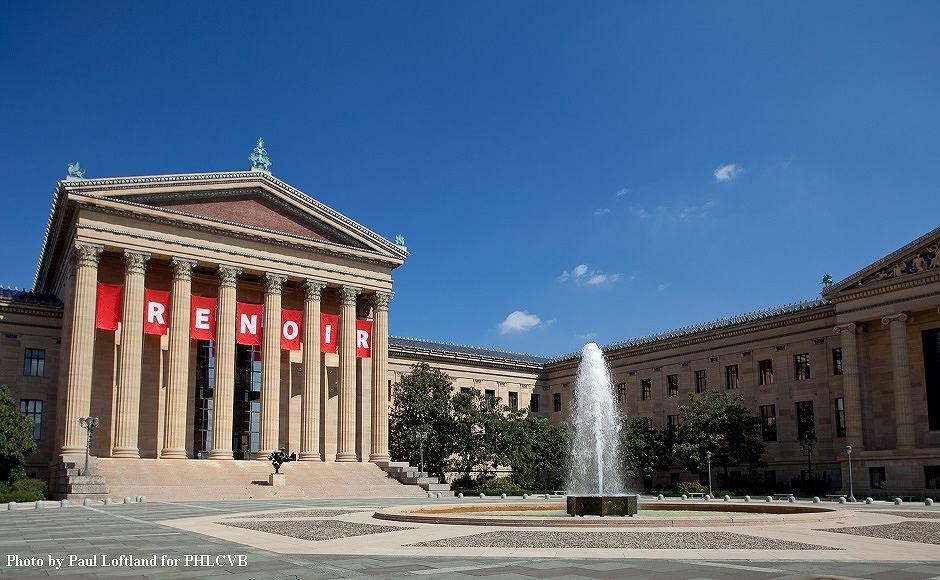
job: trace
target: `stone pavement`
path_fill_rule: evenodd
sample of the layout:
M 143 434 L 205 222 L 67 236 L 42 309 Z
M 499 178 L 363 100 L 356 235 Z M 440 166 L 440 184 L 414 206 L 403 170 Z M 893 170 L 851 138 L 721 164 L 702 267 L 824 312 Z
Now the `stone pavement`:
M 72 578 L 389 578 L 648 578 L 810 578 L 829 576 L 898 580 L 940 577 L 940 550 L 937 546 L 824 532 L 794 535 L 814 544 L 818 533 L 833 537 L 836 544 L 845 539 L 889 547 L 898 554 L 892 561 L 832 560 L 833 551 L 794 551 L 789 558 L 768 558 L 757 555 L 742 559 L 728 559 L 722 550 L 683 551 L 668 557 L 599 557 L 589 549 L 545 556 L 523 549 L 513 550 L 513 556 L 497 555 L 492 550 L 471 556 L 441 555 L 437 548 L 412 548 L 414 555 L 371 555 L 363 549 L 365 537 L 390 536 L 409 532 L 382 533 L 324 541 L 341 543 L 347 554 L 308 553 L 280 550 L 292 542 L 322 544 L 220 525 L 235 532 L 269 536 L 270 549 L 190 531 L 174 524 L 204 520 L 259 520 L 244 513 L 318 509 L 330 512 L 308 512 L 297 517 L 335 517 L 339 520 L 367 521 L 372 509 L 408 503 L 423 504 L 430 500 L 309 499 L 135 504 L 0 512 L 0 578 L 46 577 L 60 575 Z M 486 526 L 432 526 L 424 535 L 471 535 L 489 531 Z M 49 558 L 79 557 L 98 566 L 63 566 L 59 571 L 49 567 Z M 101 567 L 102 558 L 116 559 L 123 555 L 146 559 L 118 567 Z M 903 557 L 905 549 L 915 547 L 935 552 L 916 552 L 936 556 L 914 561 Z M 190 566 L 174 565 L 174 558 L 183 564 L 188 556 Z M 30 558 L 41 560 L 30 567 Z

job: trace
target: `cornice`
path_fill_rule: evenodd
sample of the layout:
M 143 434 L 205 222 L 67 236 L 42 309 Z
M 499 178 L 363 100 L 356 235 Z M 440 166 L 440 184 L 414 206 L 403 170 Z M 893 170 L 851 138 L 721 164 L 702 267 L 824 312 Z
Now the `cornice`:
M 410 360 L 421 360 L 454 362 L 507 370 L 521 370 L 538 373 L 544 371 L 544 365 L 540 363 L 530 363 L 522 361 L 514 361 L 464 353 L 436 351 L 414 347 L 407 347 L 390 344 L 388 348 L 390 357 L 396 356 Z
M 63 307 L 49 306 L 45 307 L 39 306 L 24 306 L 13 304 L 4 304 L 0 303 L 0 312 L 37 316 L 45 318 L 50 318 L 61 319 L 63 315 Z M 9 321 L 0 321 L 2 323 Z
M 940 282 L 940 270 L 934 269 L 905 277 L 876 282 L 871 286 L 863 286 L 845 290 L 840 294 L 831 296 L 830 300 L 834 303 L 843 303 L 909 288 Z

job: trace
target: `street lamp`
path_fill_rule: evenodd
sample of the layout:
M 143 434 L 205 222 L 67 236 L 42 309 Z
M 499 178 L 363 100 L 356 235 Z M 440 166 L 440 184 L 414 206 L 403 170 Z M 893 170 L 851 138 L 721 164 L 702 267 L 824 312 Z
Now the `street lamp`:
M 425 431 L 418 431 L 417 434 L 417 439 L 419 443 L 420 458 L 419 477 L 422 477 L 424 473 L 424 450 L 423 450 L 425 441 L 429 438 L 429 433 Z
M 707 450 L 706 454 L 708 474 L 708 480 L 709 496 L 714 497 L 712 490 L 712 485 L 711 464 L 712 452 Z
M 89 455 L 92 439 L 93 430 L 98 427 L 100 422 L 98 417 L 80 417 L 78 420 L 80 427 L 84 428 L 87 432 L 84 469 L 81 475 L 88 476 L 88 467 Z
M 853 482 L 851 453 L 852 455 L 852 446 L 847 444 L 844 448 L 848 458 L 848 471 L 849 491 L 849 495 L 848 502 L 855 502 L 857 501 L 854 495 Z

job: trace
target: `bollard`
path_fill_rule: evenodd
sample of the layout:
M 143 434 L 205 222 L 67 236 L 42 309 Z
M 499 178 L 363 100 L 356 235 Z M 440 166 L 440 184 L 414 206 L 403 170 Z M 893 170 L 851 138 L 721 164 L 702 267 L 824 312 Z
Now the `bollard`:
M 723 501 L 731 501 L 731 497 L 729 495 L 725 495 L 723 499 L 725 500 Z
M 429 491 L 428 493 L 427 491 L 427 497 L 429 498 L 433 498 L 433 493 Z
M 772 502 L 773 500 L 772 496 L 766 496 L 766 502 Z
M 873 503 L 873 498 L 869 497 L 868 496 L 865 500 L 865 503 L 869 505 Z
M 42 509 L 46 507 L 43 500 L 36 500 L 34 504 L 34 508 L 37 509 Z
M 487 496 L 483 493 L 481 493 L 480 492 L 479 497 L 482 499 L 486 497 Z
M 820 503 L 820 498 L 816 496 L 815 495 L 812 499 L 812 501 L 815 505 L 816 504 Z
M 64 508 L 70 506 L 70 504 L 69 500 L 65 499 L 61 499 L 63 500 L 60 500 L 60 507 Z
M 148 501 L 146 496 L 140 496 L 139 498 L 139 502 L 142 503 L 147 503 L 147 501 Z
M 462 499 L 464 496 L 465 495 L 461 492 L 459 492 L 457 497 Z
M 712 499 L 710 495 L 709 494 L 705 494 L 703 498 L 706 502 L 707 501 L 711 499 Z
M 17 503 L 14 501 L 12 501 L 8 503 L 8 508 L 7 506 L 8 511 L 16 511 L 17 509 Z
M 838 498 L 838 502 L 841 506 L 842 505 L 846 504 L 846 500 L 845 497 L 840 497 Z
M 504 493 L 503 492 L 500 496 L 501 499 L 506 499 L 506 494 Z
M 664 498 L 665 497 L 661 494 L 660 493 L 657 497 L 658 500 L 663 500 Z
M 441 499 L 441 496 L 440 492 L 436 492 L 435 494 L 435 498 L 439 499 L 440 497 Z
M 751 496 L 749 495 L 745 495 L 744 497 L 744 501 L 746 502 L 750 502 L 751 500 Z
M 681 497 L 681 500 L 686 500 L 688 499 L 687 495 L 683 494 Z
M 548 493 L 544 494 L 544 499 L 550 499 L 550 495 L 551 494 Z
M 792 495 L 791 494 L 788 498 L 788 502 L 790 503 L 794 503 L 796 501 L 794 496 Z
M 930 498 L 926 498 L 924 503 L 925 503 L 926 506 L 931 506 L 934 504 L 934 500 Z
M 83 505 L 85 506 L 89 506 L 93 505 L 93 500 L 90 498 L 85 498 L 83 501 Z
M 123 501 L 124 504 L 131 504 L 133 501 L 131 497 L 125 497 Z
M 528 494 L 526 493 L 524 493 L 522 497 L 524 498 L 522 499 L 528 499 Z
M 894 498 L 894 505 L 902 505 L 903 502 L 901 498 Z
M 103 502 L 105 506 L 106 505 L 112 505 L 113 503 L 113 499 L 109 497 L 106 497 Z

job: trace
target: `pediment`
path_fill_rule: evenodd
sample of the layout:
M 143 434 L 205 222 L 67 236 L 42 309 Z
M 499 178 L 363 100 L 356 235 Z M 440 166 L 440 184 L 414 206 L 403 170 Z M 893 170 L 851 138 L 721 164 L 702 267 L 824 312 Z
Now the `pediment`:
M 860 288 L 873 286 L 923 274 L 930 271 L 940 272 L 940 228 L 938 228 L 886 256 L 825 290 L 823 294 L 827 296 L 853 291 Z

